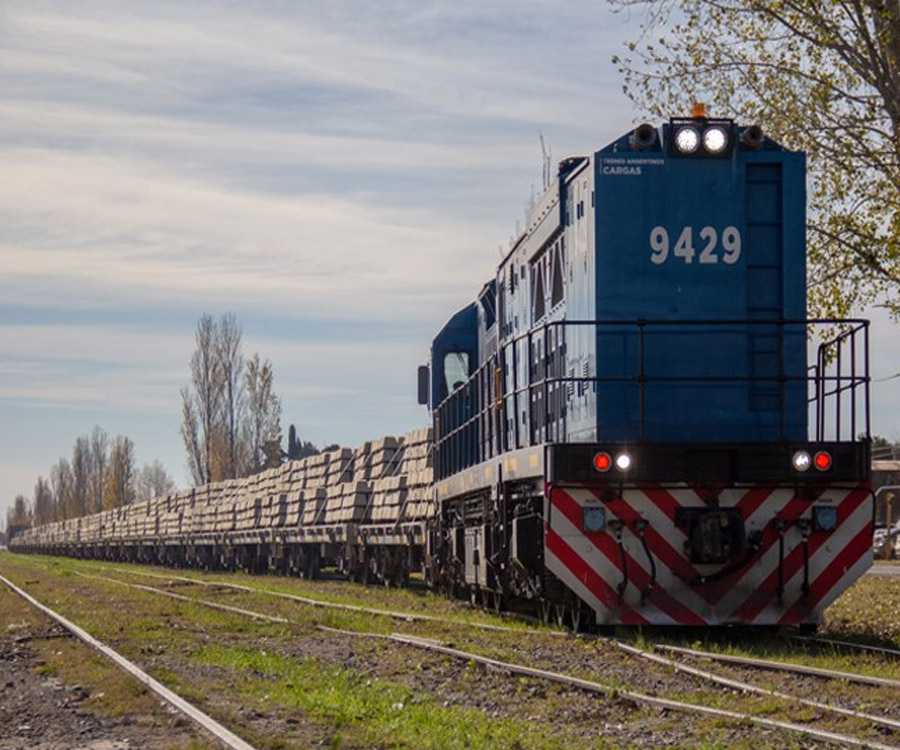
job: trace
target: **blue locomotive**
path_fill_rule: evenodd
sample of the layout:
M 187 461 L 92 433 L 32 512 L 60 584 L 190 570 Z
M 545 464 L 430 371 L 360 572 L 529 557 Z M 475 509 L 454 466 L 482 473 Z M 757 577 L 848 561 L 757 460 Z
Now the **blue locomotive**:
M 419 371 L 419 400 L 433 411 L 436 517 L 427 542 L 428 575 L 435 584 L 499 606 L 509 598 L 537 603 L 540 614 L 573 623 L 815 624 L 825 607 L 871 564 L 872 507 L 869 474 L 867 322 L 806 319 L 805 156 L 766 138 L 760 128 L 707 117 L 702 110 L 656 127 L 643 124 L 589 156 L 566 159 L 491 279 L 473 302 L 455 314 L 433 340 L 429 366 Z

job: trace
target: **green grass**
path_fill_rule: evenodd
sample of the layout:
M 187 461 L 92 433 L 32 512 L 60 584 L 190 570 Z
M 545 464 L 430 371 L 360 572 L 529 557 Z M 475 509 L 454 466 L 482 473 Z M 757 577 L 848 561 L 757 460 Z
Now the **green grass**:
M 132 658 L 148 660 L 153 675 L 189 699 L 211 706 L 220 717 L 233 716 L 233 724 L 244 726 L 235 706 L 249 706 L 274 717 L 272 737 L 261 733 L 256 744 L 269 750 L 290 746 L 274 726 L 298 716 L 311 724 L 328 746 L 362 748 L 498 748 L 548 750 L 564 747 L 607 748 L 628 746 L 619 735 L 604 739 L 601 721 L 619 721 L 604 714 L 598 727 L 559 727 L 553 712 L 566 710 L 566 693 L 547 688 L 539 710 L 521 709 L 491 717 L 463 698 L 463 707 L 406 686 L 416 681 L 402 672 L 414 669 L 419 657 L 389 644 L 377 646 L 380 678 L 308 656 L 294 656 L 299 639 L 306 639 L 306 654 L 321 655 L 308 647 L 316 624 L 383 635 L 398 630 L 451 642 L 457 647 L 514 662 L 525 637 L 531 645 L 568 643 L 574 650 L 602 658 L 587 641 L 555 637 L 549 629 L 536 636 L 517 633 L 469 634 L 456 620 L 512 624 L 426 592 L 407 592 L 339 583 L 188 573 L 193 577 L 226 581 L 332 601 L 402 611 L 419 611 L 444 617 L 441 622 L 400 624 L 388 617 L 313 607 L 256 593 L 181 586 L 178 593 L 288 617 L 291 625 L 272 624 L 75 575 L 76 571 L 107 576 L 131 566 L 54 558 L 14 559 L 18 580 L 45 579 L 32 588 L 40 598 L 61 609 L 101 639 L 125 644 Z M 895 645 L 900 631 L 900 597 L 890 579 L 863 579 L 829 609 L 825 634 L 853 640 L 867 639 Z M 696 645 L 712 650 L 757 654 L 852 671 L 843 652 L 806 653 L 775 634 L 734 643 L 707 641 Z M 802 743 L 789 736 L 769 744 L 748 741 L 745 734 L 728 741 L 721 739 L 730 723 L 690 720 L 695 734 L 684 736 L 684 748 L 739 748 L 799 747 Z M 597 706 L 606 705 L 630 725 L 646 715 L 655 728 L 668 726 L 676 737 L 685 719 L 679 714 L 663 717 L 597 696 Z M 472 665 L 458 676 L 463 689 L 485 679 L 481 668 Z M 755 709 L 762 715 L 778 715 L 777 703 L 761 696 Z M 711 691 L 701 689 L 679 697 L 688 702 L 709 701 Z M 165 658 L 176 653 L 185 656 L 187 666 L 169 670 Z M 630 631 L 644 647 L 654 641 L 655 631 Z M 112 617 L 100 602 L 107 597 L 127 618 Z M 166 580 L 134 577 L 131 581 L 163 589 Z M 613 671 L 588 676 L 608 684 Z M 721 708 L 736 708 L 733 698 L 722 697 Z M 61 586 L 35 570 L 65 579 Z M 85 590 L 92 590 L 95 604 L 85 601 Z M 855 671 L 859 671 L 859 657 L 853 657 Z M 135 570 L 167 571 L 135 566 Z M 262 732 L 255 723 L 247 731 Z M 520 689 L 512 679 L 509 690 Z M 798 711 L 793 719 L 808 718 Z M 169 571 L 174 578 L 185 571 Z
M 525 722 L 490 718 L 478 710 L 438 706 L 430 695 L 413 691 L 404 685 L 364 676 L 351 670 L 324 664 L 309 658 L 290 659 L 281 655 L 244 647 L 228 648 L 215 645 L 203 648 L 198 656 L 201 662 L 240 673 L 237 684 L 243 696 L 258 705 L 296 711 L 331 727 L 330 746 L 362 746 L 421 748 L 425 750 L 488 748 L 517 750 L 527 748 L 561 748 L 570 746 L 570 742 L 549 734 L 547 728 Z M 602 742 L 591 747 L 605 747 Z
M 890 648 L 900 648 L 900 578 L 868 576 L 859 580 L 825 612 L 825 626 L 822 631 L 823 635 L 838 638 L 852 639 Z

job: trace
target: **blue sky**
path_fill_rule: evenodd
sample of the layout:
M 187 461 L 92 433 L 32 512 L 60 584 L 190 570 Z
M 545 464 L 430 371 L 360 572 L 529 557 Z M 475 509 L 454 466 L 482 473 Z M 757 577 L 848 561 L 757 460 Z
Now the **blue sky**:
M 426 423 L 427 413 L 415 403 L 415 368 L 426 356 L 430 337 L 490 276 L 541 173 L 540 131 L 558 158 L 599 147 L 642 119 L 625 96 L 610 60 L 636 27 L 635 19 L 610 13 L 602 2 L 542 0 L 227 1 L 6 0 L 0 12 L 0 347 L 0 513 L 18 492 L 30 497 L 34 481 L 95 426 L 133 438 L 139 465 L 159 458 L 180 485 L 188 482 L 181 442 L 179 389 L 186 381 L 198 316 L 234 311 L 243 325 L 245 355 L 257 352 L 274 363 L 285 428 L 295 422 L 302 439 L 355 445 L 377 435 L 399 433 Z M 890 436 L 900 433 L 897 382 L 873 387 L 875 430 Z M 882 323 L 875 332 L 874 376 L 897 373 L 897 333 Z

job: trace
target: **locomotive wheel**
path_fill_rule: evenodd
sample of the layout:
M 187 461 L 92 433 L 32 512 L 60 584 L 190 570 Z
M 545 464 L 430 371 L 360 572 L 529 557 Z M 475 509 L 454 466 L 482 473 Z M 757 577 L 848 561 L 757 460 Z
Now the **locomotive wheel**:
M 499 614 L 502 612 L 504 604 L 504 599 L 502 591 L 493 591 L 488 594 L 489 600 L 489 607 L 495 614 Z

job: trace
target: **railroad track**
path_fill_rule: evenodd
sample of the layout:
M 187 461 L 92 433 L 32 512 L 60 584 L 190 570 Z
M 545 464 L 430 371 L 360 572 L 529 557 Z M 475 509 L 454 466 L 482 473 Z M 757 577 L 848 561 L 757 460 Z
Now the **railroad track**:
M 210 734 L 225 747 L 231 750 L 256 750 L 253 745 L 249 744 L 220 723 L 149 675 L 135 664 L 113 649 L 95 638 L 86 631 L 48 606 L 39 601 L 1 574 L 0 581 L 12 591 L 95 651 L 106 657 L 122 670 L 141 683 L 173 708 Z
M 900 660 L 900 650 L 863 643 L 858 643 L 841 640 L 819 637 L 801 636 L 792 636 L 791 640 L 801 644 L 813 646 L 820 649 L 843 650 L 854 652 L 860 652 L 873 654 L 893 660 Z
M 320 630 L 355 638 L 375 638 L 477 664 L 508 674 L 553 682 L 591 693 L 597 693 L 662 709 L 715 717 L 721 720 L 750 723 L 770 729 L 804 735 L 826 743 L 855 747 L 897 748 L 871 735 L 863 736 L 770 718 L 745 711 L 739 711 L 669 699 L 578 676 L 487 656 L 483 653 L 453 647 L 437 639 L 410 634 L 365 632 L 319 625 Z M 690 659 L 706 659 L 738 664 L 746 670 L 772 669 L 772 663 L 764 660 L 724 656 L 681 647 L 658 645 L 651 650 L 608 639 L 601 639 L 633 657 L 665 667 L 726 690 L 759 696 L 833 715 L 837 720 L 844 719 L 876 726 L 887 732 L 900 731 L 900 719 L 790 693 L 699 668 L 683 661 L 661 656 L 655 649 L 660 649 Z M 222 591 L 228 590 L 251 596 L 276 597 L 302 605 L 367 614 L 409 623 L 442 623 L 465 628 L 484 629 L 527 635 L 533 631 L 422 614 L 343 604 L 251 586 L 118 568 L 113 568 L 112 573 L 164 580 L 170 584 L 189 585 Z M 287 623 L 289 618 L 243 607 L 236 607 L 212 600 L 188 596 L 161 588 L 125 581 L 111 576 L 81 573 L 86 577 L 274 623 Z M 855 681 L 880 688 L 900 688 L 900 681 L 876 678 L 777 662 L 778 669 L 818 680 Z M 871 702 L 869 696 L 858 702 Z
M 258 586 L 251 586 L 184 576 L 175 576 L 128 568 L 113 567 L 113 571 L 123 574 L 202 586 L 212 586 L 282 598 L 321 608 L 341 610 L 388 617 L 398 621 L 415 622 L 452 622 L 477 629 L 514 632 L 540 632 L 565 635 L 565 631 L 552 629 L 536 630 L 523 630 L 467 619 L 459 619 L 409 612 L 341 603 L 277 591 Z M 796 674 L 817 676 L 828 679 L 844 680 L 883 687 L 900 687 L 900 680 L 875 677 L 838 670 L 822 669 L 789 662 L 725 655 L 697 649 L 658 642 L 653 644 L 653 648 L 701 658 Z M 825 649 L 840 649 L 852 652 L 866 653 L 892 660 L 900 660 L 900 650 L 820 637 L 798 636 L 789 636 L 790 640 L 800 644 Z M 637 653 L 650 654 L 650 650 L 637 648 L 620 639 L 580 634 L 582 638 L 597 638 L 619 645 L 624 649 Z M 510 617 L 528 625 L 534 622 L 529 618 L 520 618 L 510 613 Z

